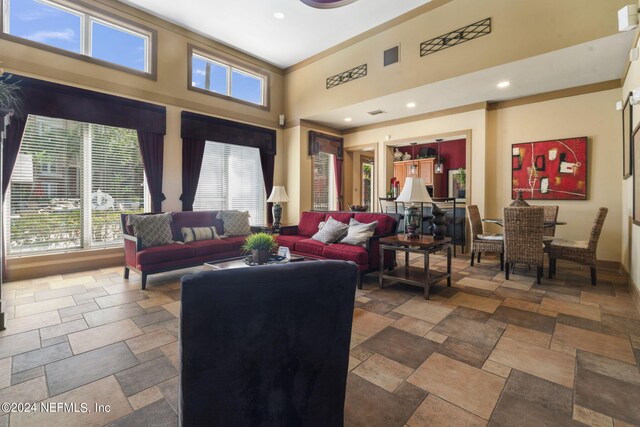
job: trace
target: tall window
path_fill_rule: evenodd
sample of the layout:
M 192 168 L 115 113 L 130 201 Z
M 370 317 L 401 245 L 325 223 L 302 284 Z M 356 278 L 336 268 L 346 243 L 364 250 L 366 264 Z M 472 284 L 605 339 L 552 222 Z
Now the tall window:
M 267 106 L 266 88 L 268 79 L 266 75 L 236 66 L 218 58 L 191 49 L 191 64 L 190 89 L 220 95 L 260 106 Z
M 194 210 L 233 210 L 248 211 L 250 215 L 250 224 L 255 225 L 266 224 L 266 196 L 259 151 L 255 148 L 206 141 L 206 145 L 197 189 L 193 206 Z
M 131 24 L 100 16 L 92 11 L 84 9 L 76 4 L 61 0 L 3 0 L 4 11 L 2 24 L 4 33 L 66 51 L 94 58 L 134 70 L 150 73 L 150 46 L 152 36 L 150 32 Z
M 131 130 L 31 115 L 27 121 L 17 161 L 13 171 L 6 206 L 9 211 L 9 254 L 20 254 L 83 248 L 106 247 L 122 243 L 120 213 L 144 212 L 146 193 L 144 183 L 144 174 L 136 132 Z
M 324 152 L 320 152 L 312 156 L 313 168 L 313 210 L 337 210 L 337 199 L 335 179 L 334 156 Z

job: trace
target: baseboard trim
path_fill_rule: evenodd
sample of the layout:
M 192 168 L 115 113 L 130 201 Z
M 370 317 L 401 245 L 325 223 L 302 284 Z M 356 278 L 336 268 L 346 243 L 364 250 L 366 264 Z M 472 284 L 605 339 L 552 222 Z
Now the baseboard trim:
M 627 279 L 627 285 L 629 289 L 630 295 L 631 293 L 631 298 L 638 312 L 640 312 L 640 290 L 633 280 L 629 273 L 625 267 L 625 266 L 621 264 L 621 270 Z
M 124 266 L 124 254 L 122 248 L 111 248 L 105 249 L 89 250 L 61 253 L 8 258 L 7 275 L 7 281 L 12 281 L 23 280 L 96 269 L 112 267 L 120 265 Z

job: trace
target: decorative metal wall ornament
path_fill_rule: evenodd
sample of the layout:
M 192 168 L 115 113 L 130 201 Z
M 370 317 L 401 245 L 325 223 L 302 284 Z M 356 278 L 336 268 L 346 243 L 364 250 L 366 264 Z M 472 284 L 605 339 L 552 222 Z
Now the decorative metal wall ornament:
M 420 56 L 422 57 L 474 39 L 491 33 L 491 18 L 487 18 L 482 20 L 442 35 L 426 41 L 420 44 Z
M 351 69 L 327 78 L 326 83 L 326 88 L 328 89 L 354 80 L 363 77 L 367 75 L 367 63 L 362 65 L 358 66 Z

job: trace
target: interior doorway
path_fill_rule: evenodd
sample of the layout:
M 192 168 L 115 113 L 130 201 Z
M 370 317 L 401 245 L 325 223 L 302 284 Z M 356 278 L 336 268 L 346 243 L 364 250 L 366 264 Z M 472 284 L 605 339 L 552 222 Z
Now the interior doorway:
M 374 207 L 375 181 L 376 183 L 375 170 L 375 162 L 373 158 L 362 156 L 360 164 L 360 173 L 361 195 L 360 205 L 368 207 L 367 211 L 371 212 Z

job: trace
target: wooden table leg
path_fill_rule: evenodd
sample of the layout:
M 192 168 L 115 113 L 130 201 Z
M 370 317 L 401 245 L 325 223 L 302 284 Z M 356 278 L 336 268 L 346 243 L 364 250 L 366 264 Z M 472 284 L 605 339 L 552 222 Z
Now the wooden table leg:
M 380 245 L 380 255 L 379 276 L 379 287 L 383 289 L 383 283 L 384 263 L 384 250 L 382 245 Z M 395 255 L 395 250 L 394 252 L 394 257 Z
M 452 254 L 451 245 L 449 245 L 447 251 L 447 271 L 448 275 L 447 280 L 447 286 L 450 287 L 451 285 L 451 270 L 452 260 L 451 256 Z
M 429 266 L 430 262 L 429 257 L 429 251 L 425 249 L 424 260 L 424 264 L 426 275 L 426 280 L 424 293 L 424 297 L 427 301 L 429 298 L 429 290 L 431 278 L 430 277 L 430 270 Z

